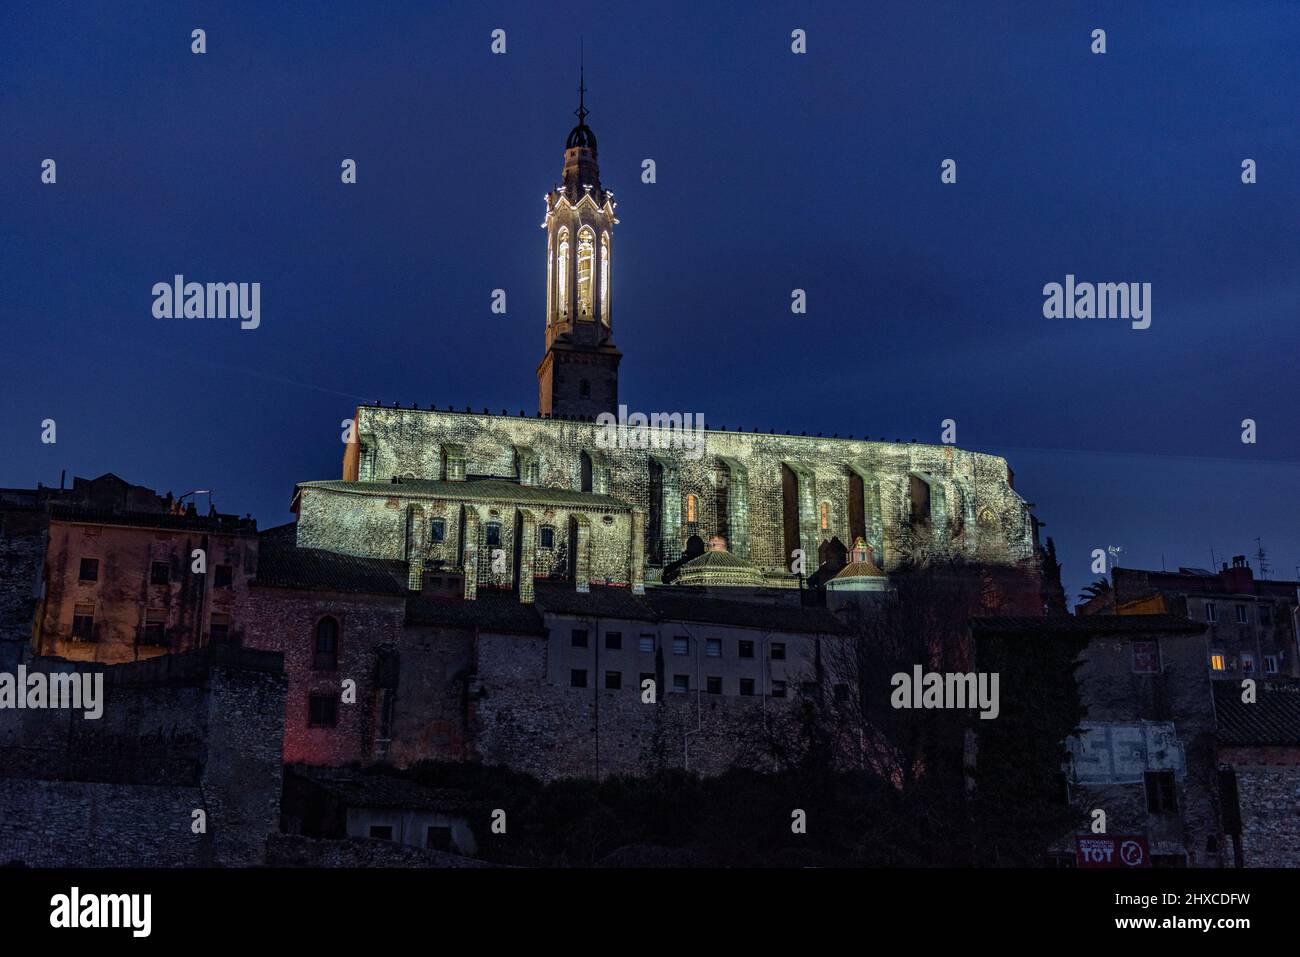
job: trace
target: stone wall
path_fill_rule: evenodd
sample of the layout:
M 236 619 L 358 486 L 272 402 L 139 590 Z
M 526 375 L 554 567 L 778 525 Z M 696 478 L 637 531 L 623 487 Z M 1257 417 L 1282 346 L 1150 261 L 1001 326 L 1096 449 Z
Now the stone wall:
M 443 449 L 453 447 L 465 457 L 467 474 L 517 477 L 517 449 L 527 448 L 540 464 L 540 485 L 579 490 L 582 452 L 599 454 L 609 470 L 608 494 L 650 515 L 660 515 L 660 529 L 672 539 L 664 548 L 667 561 L 679 555 L 691 533 L 707 539 L 718 531 L 717 480 L 720 465 L 730 469 L 733 496 L 744 488 L 743 530 L 732 531 L 731 540 L 748 540 L 747 558 L 769 573 L 790 572 L 784 537 L 782 467 L 786 463 L 801 474 L 800 540 L 805 548 L 832 537 L 852 543 L 850 490 L 854 473 L 863 478 L 868 538 L 878 537 L 887 572 L 910 557 L 951 550 L 1003 565 L 1033 558 L 1033 533 L 1027 505 L 1010 485 L 1007 463 L 1000 457 L 943 446 L 719 431 L 706 431 L 706 453 L 694 460 L 684 449 L 601 448 L 597 438 L 600 427 L 588 422 L 361 406 L 355 413 L 360 446 L 350 446 L 344 461 L 344 479 L 388 480 L 396 474 L 426 479 L 444 478 Z M 930 523 L 912 520 L 912 474 L 922 476 L 937 514 Z M 651 453 L 667 469 L 666 490 L 651 496 Z M 300 531 L 319 537 L 312 524 L 345 518 L 334 513 L 302 515 Z M 695 524 L 687 521 L 686 498 L 696 494 L 699 506 Z M 820 524 L 821 504 L 826 503 L 826 528 Z
M 43 510 L 36 508 L 0 508 L 0 670 L 10 671 L 28 655 L 37 608 L 45 546 L 46 522 Z
M 279 656 L 217 645 L 204 650 L 111 667 L 46 659 L 31 662 L 29 669 L 103 674 L 103 717 L 93 721 L 69 710 L 0 709 L 0 840 L 5 855 L 31 864 L 246 865 L 262 863 L 265 837 L 278 828 L 282 768 L 280 752 L 285 681 Z M 193 811 L 206 813 L 206 835 L 192 834 Z M 56 836 L 65 827 L 76 842 Z
M 1218 757 L 1223 764 L 1231 765 L 1235 773 L 1241 820 L 1241 840 L 1244 865 L 1248 867 L 1300 867 L 1300 785 L 1300 746 L 1277 746 L 1223 747 Z

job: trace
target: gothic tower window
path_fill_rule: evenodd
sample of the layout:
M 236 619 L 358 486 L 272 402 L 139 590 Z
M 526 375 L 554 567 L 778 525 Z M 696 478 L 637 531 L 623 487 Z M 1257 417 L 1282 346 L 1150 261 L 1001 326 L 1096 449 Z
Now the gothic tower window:
M 567 228 L 561 228 L 558 237 L 556 260 L 556 275 L 557 311 L 560 317 L 564 318 L 567 313 L 568 297 L 568 283 L 569 233 Z
M 590 227 L 583 226 L 578 235 L 577 261 L 578 309 L 580 318 L 591 319 L 592 313 L 594 250 L 594 234 Z
M 610 323 L 610 248 L 608 232 L 602 234 L 601 240 L 600 273 L 600 286 L 601 322 L 608 327 Z
M 686 498 L 686 520 L 688 524 L 693 524 L 698 522 L 698 500 L 696 494 L 688 494 Z
M 824 532 L 829 530 L 829 504 L 824 501 L 819 504 L 819 529 Z

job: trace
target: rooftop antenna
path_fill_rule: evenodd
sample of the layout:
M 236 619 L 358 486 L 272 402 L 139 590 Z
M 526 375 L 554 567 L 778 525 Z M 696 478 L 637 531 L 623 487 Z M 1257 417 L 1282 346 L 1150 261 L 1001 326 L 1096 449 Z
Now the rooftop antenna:
M 580 35 L 580 85 L 579 90 L 580 98 L 579 107 L 575 112 L 580 124 L 585 124 L 585 118 L 588 112 L 585 107 L 585 56 L 583 48 L 583 39 Z
M 1257 552 L 1256 554 L 1258 562 L 1260 578 L 1266 580 L 1271 569 L 1266 559 L 1266 551 L 1262 545 L 1261 537 L 1256 537 L 1257 547 Z

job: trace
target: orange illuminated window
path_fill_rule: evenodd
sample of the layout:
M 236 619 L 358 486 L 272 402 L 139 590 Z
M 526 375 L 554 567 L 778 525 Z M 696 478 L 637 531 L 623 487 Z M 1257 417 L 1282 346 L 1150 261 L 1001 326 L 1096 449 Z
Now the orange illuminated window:
M 819 507 L 820 527 L 823 530 L 827 530 L 829 526 L 828 509 L 828 503 L 822 502 Z
M 1226 668 L 1226 664 L 1225 655 L 1222 653 L 1215 653 L 1211 655 L 1211 666 L 1213 671 L 1224 671 Z
M 687 499 L 687 523 L 693 523 L 697 522 L 697 497 L 693 494 L 688 494 Z

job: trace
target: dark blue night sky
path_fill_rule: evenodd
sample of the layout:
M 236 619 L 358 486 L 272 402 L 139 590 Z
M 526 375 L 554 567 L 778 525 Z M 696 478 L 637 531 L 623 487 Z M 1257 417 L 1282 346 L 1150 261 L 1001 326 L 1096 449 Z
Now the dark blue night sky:
M 264 527 L 284 522 L 294 482 L 340 475 L 340 424 L 360 401 L 535 411 L 544 314 L 543 194 L 558 178 L 576 99 L 579 35 L 584 37 L 590 123 L 599 137 L 602 178 L 620 202 L 613 277 L 622 397 L 633 409 L 703 411 L 711 424 L 938 441 L 941 420 L 956 419 L 960 446 L 1004 454 L 1059 547 L 1071 596 L 1088 580 L 1091 548 L 1123 545 L 1122 565 L 1175 568 L 1254 551 L 1261 535 L 1277 577 L 1293 577 L 1300 562 L 1300 436 L 1296 429 L 1296 324 L 1300 277 L 1300 4 L 1282 3 L 605 3 L 600 5 L 379 3 L 66 4 L 9 2 L 0 13 L 0 315 L 4 336 L 0 486 L 111 472 L 166 491 L 212 488 L 221 511 L 252 512 Z M 150 287 L 179 273 L 198 281 L 261 282 L 262 327 L 241 332 L 237 321 L 154 319 Z M 1043 286 L 1070 273 L 1082 280 L 1152 282 L 1152 324 L 1043 318 Z M 808 315 L 790 314 L 791 289 L 807 289 Z M 342 159 L 358 160 L 358 185 L 340 184 Z M 940 184 L 940 162 L 957 159 L 958 184 Z M 57 160 L 58 185 L 40 184 L 43 158 Z M 790 53 L 791 29 L 807 30 L 808 54 Z M 1258 421 L 1258 444 L 1241 444 L 1241 419 Z M 490 312 L 492 289 L 508 290 L 508 314 Z M 207 30 L 208 53 L 190 53 L 192 28 Z M 1257 160 L 1259 183 L 1241 184 L 1242 159 Z M 57 420 L 58 444 L 40 444 L 44 418 Z M 507 30 L 507 54 L 491 55 L 490 32 Z M 1107 30 L 1107 54 L 1089 52 L 1095 27 Z M 641 183 L 642 159 L 656 160 L 658 183 Z

